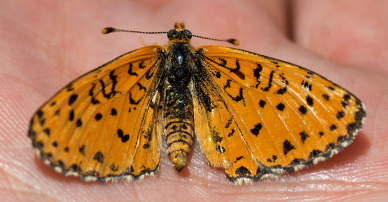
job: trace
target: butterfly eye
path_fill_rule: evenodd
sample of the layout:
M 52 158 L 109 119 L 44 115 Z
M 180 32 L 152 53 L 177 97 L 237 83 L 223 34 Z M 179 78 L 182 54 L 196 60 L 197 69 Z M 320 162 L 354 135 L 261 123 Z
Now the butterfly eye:
M 183 36 L 188 39 L 191 39 L 192 37 L 192 33 L 188 30 L 183 30 L 182 33 L 183 31 Z
M 168 39 L 176 39 L 177 37 L 178 31 L 174 30 L 176 29 L 171 29 L 173 30 L 170 30 L 167 34 Z

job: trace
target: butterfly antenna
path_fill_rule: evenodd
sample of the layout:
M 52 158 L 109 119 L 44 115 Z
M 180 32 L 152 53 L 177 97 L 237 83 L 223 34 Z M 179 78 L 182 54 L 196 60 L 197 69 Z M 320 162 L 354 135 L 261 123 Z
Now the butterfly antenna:
M 196 35 L 193 35 L 191 36 L 204 39 L 216 41 L 221 41 L 230 43 L 237 46 L 238 45 L 240 44 L 239 40 L 231 38 L 229 39 L 219 39 L 207 37 L 200 36 Z
M 149 32 L 141 31 L 127 30 L 119 29 L 111 27 L 107 27 L 102 30 L 103 35 L 104 34 L 108 34 L 114 32 L 129 32 L 134 33 L 151 34 L 164 34 L 169 33 L 165 31 L 155 32 Z M 221 41 L 230 43 L 234 45 L 238 45 L 241 43 L 236 39 L 231 38 L 229 39 L 219 39 L 207 37 L 200 36 L 196 35 L 191 35 L 194 37 L 210 40 L 217 41 Z
M 166 31 L 154 32 L 137 31 L 131 30 L 127 30 L 119 29 L 111 27 L 107 27 L 102 30 L 103 35 L 104 34 L 108 34 L 114 32 L 129 32 L 134 33 L 151 34 L 164 34 L 168 33 Z

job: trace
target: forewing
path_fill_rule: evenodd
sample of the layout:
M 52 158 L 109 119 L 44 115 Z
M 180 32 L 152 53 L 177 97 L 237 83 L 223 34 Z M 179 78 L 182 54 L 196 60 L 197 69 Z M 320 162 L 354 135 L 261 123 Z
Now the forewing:
M 159 151 L 161 135 L 155 128 L 158 123 L 154 118 L 156 111 L 153 103 L 158 96 L 156 88 L 160 81 L 160 65 L 161 61 L 160 54 L 161 46 L 155 45 L 145 47 L 125 54 L 77 79 L 60 91 L 36 112 L 31 121 L 29 135 L 42 160 L 60 172 L 70 175 L 79 176 L 86 180 L 96 180 L 107 181 L 122 178 L 138 177 L 144 174 L 151 174 L 159 167 Z
M 200 55 L 202 68 L 205 76 L 198 79 L 206 86 L 206 90 L 197 86 L 198 91 L 205 95 L 197 95 L 197 105 L 200 109 L 196 110 L 196 132 L 202 149 L 211 165 L 224 168 L 232 181 L 242 181 L 239 179 L 251 179 L 255 180 L 287 172 L 295 171 L 328 158 L 350 144 L 361 127 L 366 113 L 360 100 L 348 91 L 317 74 L 299 66 L 275 59 L 238 49 L 219 46 L 203 46 L 198 49 Z

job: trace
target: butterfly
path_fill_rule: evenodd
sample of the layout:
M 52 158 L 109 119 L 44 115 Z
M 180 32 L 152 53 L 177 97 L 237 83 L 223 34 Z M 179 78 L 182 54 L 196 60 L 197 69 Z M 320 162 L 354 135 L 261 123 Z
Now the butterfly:
M 125 54 L 83 75 L 66 86 L 43 105 L 32 117 L 28 135 L 42 160 L 57 171 L 67 175 L 78 176 L 85 181 L 116 181 L 122 179 L 135 179 L 154 174 L 159 168 L 161 152 L 167 152 L 175 168 L 179 172 L 188 165 L 188 157 L 196 138 L 202 151 L 210 166 L 224 169 L 229 180 L 238 184 L 260 180 L 299 170 L 329 158 L 340 151 L 351 143 L 362 126 L 366 114 L 363 103 L 350 92 L 312 71 L 291 63 L 239 49 L 230 47 L 210 45 L 195 48 L 189 43 L 192 37 L 207 38 L 192 34 L 183 23 L 176 23 L 174 29 L 167 32 L 139 32 L 143 33 L 166 33 L 170 43 L 165 46 L 158 44 L 143 47 Z M 126 31 L 113 28 L 104 28 L 103 33 Z M 167 151 L 161 151 L 162 140 L 167 144 Z M 229 43 L 238 44 L 236 39 L 227 39 Z

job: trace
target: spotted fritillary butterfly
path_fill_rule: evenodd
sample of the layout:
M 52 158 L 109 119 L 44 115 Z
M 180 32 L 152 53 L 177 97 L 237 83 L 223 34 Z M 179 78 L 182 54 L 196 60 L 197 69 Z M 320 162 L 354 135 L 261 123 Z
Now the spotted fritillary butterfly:
M 198 37 L 185 28 L 184 23 L 176 23 L 175 28 L 166 33 L 170 43 L 164 47 L 158 44 L 143 47 L 125 54 L 80 77 L 61 90 L 38 110 L 32 118 L 29 131 L 29 136 L 41 159 L 57 171 L 70 175 L 77 176 L 85 180 L 115 181 L 119 179 L 132 179 L 154 174 L 159 168 L 162 141 L 166 142 L 168 155 L 177 171 L 184 169 L 188 163 L 188 157 L 194 140 L 197 139 L 204 155 L 211 166 L 224 169 L 229 180 L 237 183 L 254 181 L 302 169 L 331 157 L 350 144 L 361 127 L 365 116 L 365 110 L 360 100 L 348 91 L 314 72 L 294 64 L 243 50 L 229 47 L 211 45 L 195 48 L 189 43 L 192 37 Z M 104 32 L 126 31 L 107 27 Z M 229 42 L 236 44 L 236 40 L 229 39 Z

